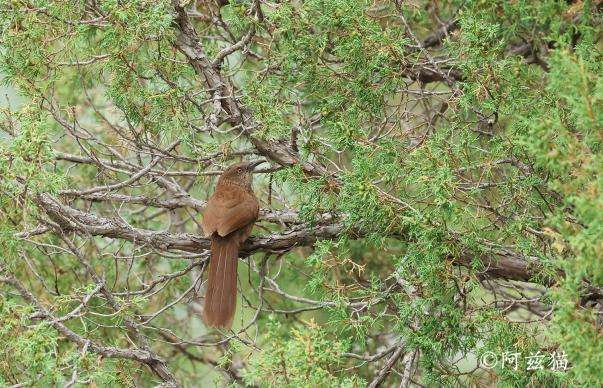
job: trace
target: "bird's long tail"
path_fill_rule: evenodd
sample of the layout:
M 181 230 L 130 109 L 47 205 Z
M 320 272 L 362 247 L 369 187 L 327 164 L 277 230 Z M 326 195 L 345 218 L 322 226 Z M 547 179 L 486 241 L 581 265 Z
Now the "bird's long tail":
M 206 325 L 211 327 L 228 329 L 231 327 L 236 308 L 237 280 L 237 271 L 239 244 L 236 237 L 231 235 L 223 237 L 213 234 L 211 241 L 211 255 L 204 307 L 203 318 Z

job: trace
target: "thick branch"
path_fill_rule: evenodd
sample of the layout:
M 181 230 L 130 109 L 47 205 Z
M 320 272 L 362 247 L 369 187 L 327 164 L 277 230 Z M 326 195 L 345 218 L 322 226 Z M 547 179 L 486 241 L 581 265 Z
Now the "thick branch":
M 54 222 L 58 224 L 65 230 L 72 231 L 81 235 L 88 235 L 122 239 L 140 245 L 146 245 L 156 249 L 165 250 L 173 249 L 196 253 L 210 248 L 210 240 L 187 233 L 172 233 L 139 229 L 132 226 L 120 219 L 111 219 L 84 212 L 63 204 L 49 194 L 42 194 L 37 197 L 37 202 Z M 311 245 L 319 239 L 332 239 L 341 234 L 344 228 L 341 223 L 321 225 L 310 228 L 296 229 L 281 233 L 262 237 L 252 237 L 242 249 L 242 254 L 251 254 L 256 251 L 277 252 L 287 251 L 299 246 L 306 246 Z
M 48 194 L 42 194 L 37 197 L 38 203 L 53 221 L 66 230 L 82 235 L 96 236 L 121 239 L 140 245 L 147 246 L 161 250 L 178 250 L 195 253 L 209 249 L 211 243 L 208 239 L 186 233 L 172 233 L 135 228 L 120 219 L 111 219 L 84 212 L 63 204 Z M 318 240 L 336 239 L 346 232 L 346 228 L 342 222 L 334 221 L 323 225 L 308 226 L 269 235 L 250 238 L 241 251 L 243 255 L 249 255 L 258 251 L 269 252 L 285 252 L 300 246 L 311 246 Z M 537 259 L 517 254 L 513 255 L 480 256 L 484 266 L 483 274 L 491 277 L 522 281 L 531 281 L 533 270 L 539 268 Z M 476 258 L 471 252 L 462 256 L 449 258 L 454 264 L 470 267 Z

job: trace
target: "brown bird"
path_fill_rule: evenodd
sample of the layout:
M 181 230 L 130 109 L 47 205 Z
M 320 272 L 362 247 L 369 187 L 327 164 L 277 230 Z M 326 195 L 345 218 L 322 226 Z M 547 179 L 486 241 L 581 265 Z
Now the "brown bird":
M 237 277 L 237 269 L 239 249 L 241 245 L 248 237 L 258 216 L 259 208 L 258 201 L 251 188 L 253 169 L 265 161 L 254 161 L 234 164 L 225 170 L 219 178 L 215 191 L 208 201 L 203 215 L 202 226 L 205 237 L 211 238 L 211 254 L 203 315 L 203 319 L 206 325 L 212 327 L 230 329 L 236 309 Z

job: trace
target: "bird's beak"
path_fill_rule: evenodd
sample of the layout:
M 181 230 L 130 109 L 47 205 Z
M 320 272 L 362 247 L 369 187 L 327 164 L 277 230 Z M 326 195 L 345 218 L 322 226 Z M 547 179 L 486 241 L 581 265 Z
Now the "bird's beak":
M 253 171 L 255 168 L 256 167 L 261 164 L 267 162 L 266 160 L 257 160 L 259 161 L 254 161 L 249 163 L 249 170 Z

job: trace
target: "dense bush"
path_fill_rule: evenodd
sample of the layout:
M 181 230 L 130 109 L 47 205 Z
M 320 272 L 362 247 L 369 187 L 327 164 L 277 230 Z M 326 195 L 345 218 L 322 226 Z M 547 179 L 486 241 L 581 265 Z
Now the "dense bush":
M 0 127 L 0 385 L 199 386 L 234 384 L 265 386 L 491 386 L 599 386 L 603 380 L 603 253 L 603 91 L 600 1 L 411 1 L 313 0 L 300 1 L 230 0 L 134 0 L 1 0 L 0 5 L 0 72 L 6 85 L 22 97 L 3 105 Z M 199 233 L 200 214 L 218 173 L 235 161 L 262 157 L 271 163 L 254 181 L 263 210 L 239 266 L 240 302 L 233 332 L 207 331 L 200 319 L 209 242 Z

